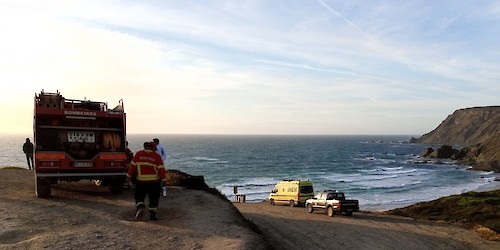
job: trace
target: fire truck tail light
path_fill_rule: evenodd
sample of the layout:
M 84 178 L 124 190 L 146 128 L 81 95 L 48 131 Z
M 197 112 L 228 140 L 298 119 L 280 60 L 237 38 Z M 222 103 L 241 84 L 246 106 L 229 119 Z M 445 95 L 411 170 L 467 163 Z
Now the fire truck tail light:
M 105 166 L 108 167 L 121 167 L 125 166 L 123 162 L 124 161 L 105 161 Z

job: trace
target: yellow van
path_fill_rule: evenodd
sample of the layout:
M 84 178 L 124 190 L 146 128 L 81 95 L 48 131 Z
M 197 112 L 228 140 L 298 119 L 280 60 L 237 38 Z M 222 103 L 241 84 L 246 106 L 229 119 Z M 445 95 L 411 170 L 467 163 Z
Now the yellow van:
M 280 203 L 284 203 L 288 204 L 292 207 L 297 206 L 303 206 L 306 200 L 312 198 L 314 195 L 313 185 L 312 181 L 308 180 L 283 180 L 279 181 L 271 192 L 268 199 L 270 204 L 273 205 Z

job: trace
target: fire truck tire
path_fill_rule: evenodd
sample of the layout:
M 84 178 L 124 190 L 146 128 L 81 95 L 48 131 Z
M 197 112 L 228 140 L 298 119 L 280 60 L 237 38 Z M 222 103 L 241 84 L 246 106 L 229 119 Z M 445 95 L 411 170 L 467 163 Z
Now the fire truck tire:
M 269 201 L 270 205 L 273 205 L 274 207 L 275 203 L 274 199 L 272 199 L 272 197 Z
M 123 193 L 123 186 L 124 182 L 123 179 L 116 178 L 118 179 L 111 179 L 109 185 L 109 191 L 113 194 L 119 194 Z
M 289 203 L 290 207 L 295 207 L 295 203 L 294 200 L 290 200 Z
M 45 198 L 50 197 L 51 193 L 51 184 L 50 180 L 45 179 L 37 177 L 36 180 L 36 188 L 35 192 L 38 198 Z

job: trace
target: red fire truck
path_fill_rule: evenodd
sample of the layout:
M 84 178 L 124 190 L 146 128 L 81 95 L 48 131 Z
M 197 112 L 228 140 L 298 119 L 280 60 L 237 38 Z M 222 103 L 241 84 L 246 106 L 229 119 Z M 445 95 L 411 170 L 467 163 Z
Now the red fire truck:
M 114 109 L 108 109 L 107 103 L 87 100 L 80 100 L 66 99 L 59 93 L 48 93 L 43 91 L 34 97 L 34 126 L 36 193 L 38 197 L 42 198 L 51 196 L 51 186 L 62 181 L 79 181 L 83 179 L 93 180 L 97 185 L 106 185 L 112 193 L 121 193 L 125 182 L 128 165 L 126 154 L 126 116 L 122 99 Z

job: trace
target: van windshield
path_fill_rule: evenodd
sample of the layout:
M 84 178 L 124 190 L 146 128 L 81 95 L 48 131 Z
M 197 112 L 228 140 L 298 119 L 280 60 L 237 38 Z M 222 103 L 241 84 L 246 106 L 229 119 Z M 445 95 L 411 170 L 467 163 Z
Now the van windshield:
M 300 193 L 313 193 L 314 191 L 313 192 L 313 187 L 311 186 L 300 186 Z

